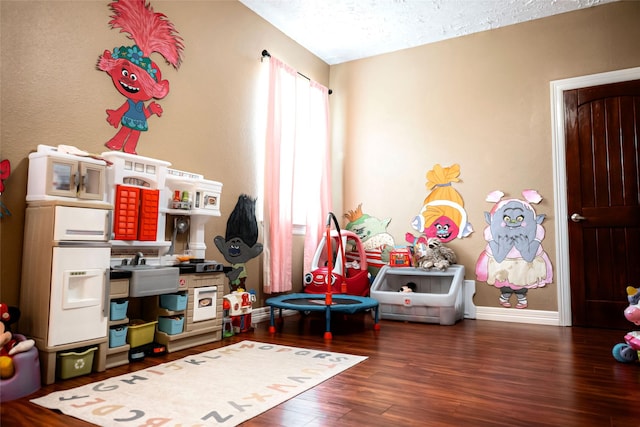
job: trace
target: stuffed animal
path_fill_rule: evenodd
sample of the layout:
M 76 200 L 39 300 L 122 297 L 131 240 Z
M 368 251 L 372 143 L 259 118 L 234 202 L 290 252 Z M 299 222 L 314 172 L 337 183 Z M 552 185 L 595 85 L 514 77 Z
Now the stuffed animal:
M 412 282 L 410 282 L 400 288 L 399 292 L 404 293 L 412 293 L 416 291 L 416 284 Z
M 446 270 L 451 264 L 455 264 L 457 259 L 453 250 L 443 245 L 440 239 L 436 238 L 429 238 L 426 247 L 417 253 L 418 257 L 416 264 L 417 267 L 427 270 L 433 269 L 442 270 Z
M 31 339 L 20 341 L 14 338 L 9 329 L 9 324 L 17 322 L 20 315 L 18 307 L 10 307 L 5 304 L 0 303 L 0 378 L 4 379 L 12 377 L 15 371 L 12 358 L 13 355 L 30 350 L 35 345 L 35 341 Z
M 628 320 L 636 325 L 640 325 L 640 288 L 635 288 L 632 286 L 628 286 L 626 289 L 629 306 L 624 310 L 624 314 L 627 320 Z
M 11 358 L 8 354 L 10 350 L 15 344 L 17 340 L 14 340 L 10 331 L 5 331 L 4 323 L 0 321 L 0 378 L 3 379 L 9 378 L 13 376 L 15 370 L 14 369 L 13 362 Z

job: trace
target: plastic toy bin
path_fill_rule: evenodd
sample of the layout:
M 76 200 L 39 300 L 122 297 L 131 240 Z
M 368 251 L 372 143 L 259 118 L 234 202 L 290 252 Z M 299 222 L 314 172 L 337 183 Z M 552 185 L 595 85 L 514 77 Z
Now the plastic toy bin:
M 388 266 L 384 266 L 377 275 L 371 287 L 370 295 L 379 302 L 379 314 L 382 319 L 398 320 L 428 323 L 438 323 L 442 325 L 452 325 L 464 317 L 464 308 L 462 288 L 465 270 L 463 265 L 452 265 L 446 271 L 426 270 L 411 267 L 395 268 Z M 409 283 L 415 284 L 415 291 L 410 293 L 400 292 L 400 289 Z
M 126 344 L 126 340 L 127 336 L 128 326 L 124 325 L 119 326 L 114 326 L 110 327 L 109 332 L 109 346 L 110 348 L 122 346 Z
M 128 327 L 127 334 L 127 341 L 132 349 L 153 342 L 155 333 L 155 325 L 159 322 L 155 321 L 149 322 L 137 319 L 131 321 Z
M 187 293 L 176 293 L 174 294 L 166 294 L 160 295 L 160 307 L 170 310 L 175 311 L 185 310 L 187 305 Z
M 110 320 L 121 320 L 126 318 L 126 316 L 128 305 L 128 300 L 124 299 L 119 300 L 114 300 L 110 302 Z
M 163 316 L 158 318 L 158 330 L 166 333 L 170 335 L 181 333 L 183 330 L 184 316 Z
M 98 347 L 89 347 L 91 348 L 81 349 L 73 351 L 58 353 L 56 366 L 57 376 L 61 379 L 66 379 L 88 374 L 92 370 L 94 354 Z

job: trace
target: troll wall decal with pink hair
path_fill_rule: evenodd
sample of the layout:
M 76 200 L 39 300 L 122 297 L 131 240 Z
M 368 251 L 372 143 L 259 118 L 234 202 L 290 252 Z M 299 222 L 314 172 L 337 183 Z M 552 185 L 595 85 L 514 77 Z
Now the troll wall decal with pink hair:
M 167 63 L 178 69 L 182 61 L 183 42 L 172 24 L 164 14 L 156 13 L 146 0 L 118 0 L 109 5 L 114 14 L 109 23 L 112 29 L 119 28 L 121 33 L 127 33 L 129 39 L 133 40 L 135 45 L 115 47 L 112 52 L 106 49 L 99 58 L 97 66 L 99 70 L 104 71 L 110 76 L 114 85 L 120 94 L 127 98 L 126 102 L 116 110 L 107 109 L 107 122 L 115 128 L 121 127 L 114 137 L 105 144 L 110 150 L 119 150 L 136 155 L 136 149 L 141 132 L 148 131 L 147 119 L 154 113 L 159 117 L 164 113 L 162 107 L 154 101 L 145 106 L 145 101 L 165 98 L 169 91 L 169 82 L 162 79 L 160 68 L 149 56 L 153 53 L 160 53 Z
M 451 184 L 460 182 L 460 167 L 457 163 L 445 168 L 438 164 L 426 173 L 427 182 L 425 186 L 430 192 L 424 200 L 420 213 L 411 220 L 411 227 L 421 235 L 417 237 L 410 233 L 405 234 L 406 241 L 412 244 L 422 243 L 426 245 L 428 238 L 437 238 L 442 242 L 447 243 L 455 239 L 469 236 L 473 231 L 473 227 L 468 220 L 462 197 Z

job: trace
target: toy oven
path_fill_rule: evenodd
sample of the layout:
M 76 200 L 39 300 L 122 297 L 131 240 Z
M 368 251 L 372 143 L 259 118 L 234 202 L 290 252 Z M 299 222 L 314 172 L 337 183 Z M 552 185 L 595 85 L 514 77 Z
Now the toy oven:
M 217 286 L 208 286 L 204 287 L 194 288 L 193 313 L 193 322 L 215 319 L 216 317 L 217 293 Z

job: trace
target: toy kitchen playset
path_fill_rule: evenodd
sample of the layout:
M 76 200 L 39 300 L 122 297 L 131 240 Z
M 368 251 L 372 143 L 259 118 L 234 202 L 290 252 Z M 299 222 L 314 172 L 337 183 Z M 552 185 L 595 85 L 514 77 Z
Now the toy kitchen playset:
M 35 340 L 39 352 L 43 383 L 50 384 L 57 378 L 63 379 L 128 363 L 142 352 L 173 351 L 221 339 L 223 309 L 224 277 L 222 264 L 205 260 L 205 224 L 213 216 L 220 216 L 221 183 L 205 179 L 202 175 L 171 169 L 169 162 L 120 152 L 106 152 L 99 156 L 91 156 L 74 147 L 39 145 L 36 152 L 29 155 L 29 164 L 20 308 L 22 313 L 21 332 Z M 183 252 L 175 254 L 177 235 L 187 233 Z

